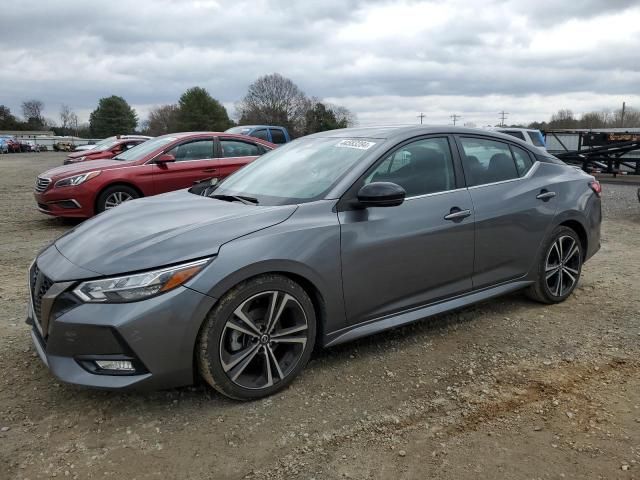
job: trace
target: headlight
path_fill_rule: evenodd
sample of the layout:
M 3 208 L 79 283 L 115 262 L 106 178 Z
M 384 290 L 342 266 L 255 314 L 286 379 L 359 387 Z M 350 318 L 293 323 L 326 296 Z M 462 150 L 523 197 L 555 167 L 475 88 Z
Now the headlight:
M 197 261 L 143 273 L 83 282 L 73 291 L 79 298 L 86 302 L 128 302 L 135 301 L 150 297 L 160 293 L 166 292 L 183 284 L 201 271 L 209 259 L 205 259 Z
M 99 175 L 102 171 L 94 171 L 74 176 L 65 178 L 57 181 L 54 186 L 55 187 L 76 186 L 85 182 Z

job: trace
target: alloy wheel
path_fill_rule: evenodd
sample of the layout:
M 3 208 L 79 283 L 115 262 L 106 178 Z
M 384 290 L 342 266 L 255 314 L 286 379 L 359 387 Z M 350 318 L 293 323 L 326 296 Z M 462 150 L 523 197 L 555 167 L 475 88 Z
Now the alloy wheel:
M 134 197 L 126 192 L 117 191 L 110 194 L 105 200 L 105 210 L 107 210 L 115 207 L 126 201 L 132 200 Z
M 545 279 L 547 287 L 550 293 L 556 297 L 562 297 L 573 289 L 578 280 L 580 274 L 581 262 L 580 248 L 576 240 L 570 236 L 560 236 L 552 245 L 546 257 L 545 270 Z
M 304 310 L 300 303 L 289 293 L 271 290 L 259 293 L 242 302 L 227 320 L 220 340 L 219 353 L 223 371 L 234 384 L 247 389 L 266 389 L 285 379 L 295 367 L 304 353 L 308 337 L 308 321 Z

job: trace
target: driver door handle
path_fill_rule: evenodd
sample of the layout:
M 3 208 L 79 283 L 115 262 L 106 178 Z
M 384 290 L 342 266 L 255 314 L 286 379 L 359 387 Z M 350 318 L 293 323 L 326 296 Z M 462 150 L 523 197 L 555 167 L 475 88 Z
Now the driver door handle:
M 203 169 L 203 172 L 208 173 L 216 173 L 217 171 L 217 169 L 215 168 L 207 168 Z
M 467 209 L 463 210 L 457 207 L 453 207 L 452 209 L 451 207 L 450 213 L 444 216 L 445 221 L 446 220 L 450 220 L 454 221 L 456 220 L 460 220 L 467 217 L 471 215 L 471 210 Z
M 535 197 L 540 200 L 546 201 L 556 196 L 556 192 L 550 191 L 544 189 Z

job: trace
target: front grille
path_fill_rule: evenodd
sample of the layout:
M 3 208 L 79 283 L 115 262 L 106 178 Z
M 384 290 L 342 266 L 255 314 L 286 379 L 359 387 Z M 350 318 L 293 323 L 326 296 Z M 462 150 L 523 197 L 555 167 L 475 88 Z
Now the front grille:
M 33 308 L 36 321 L 42 326 L 41 312 L 42 298 L 54 283 L 40 271 L 36 263 L 34 263 L 30 276 L 30 284 L 31 294 L 33 301 Z M 46 332 L 42 333 L 46 336 Z
M 51 178 L 37 177 L 36 183 L 35 186 L 35 191 L 40 193 L 45 191 L 51 183 Z

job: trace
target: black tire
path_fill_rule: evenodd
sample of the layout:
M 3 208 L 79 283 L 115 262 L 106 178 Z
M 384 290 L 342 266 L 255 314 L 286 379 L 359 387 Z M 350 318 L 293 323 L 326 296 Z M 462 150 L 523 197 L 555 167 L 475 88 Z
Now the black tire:
M 559 303 L 565 300 L 573 291 L 579 282 L 584 254 L 580 239 L 574 230 L 565 226 L 558 226 L 551 234 L 544 243 L 537 260 L 537 281 L 527 289 L 527 295 L 533 300 L 547 304 Z M 558 250 L 558 242 L 564 245 Z M 573 253 L 574 244 L 577 251 Z
M 247 401 L 271 395 L 285 388 L 300 372 L 308 362 L 314 347 L 316 331 L 316 318 L 313 304 L 309 296 L 301 286 L 286 276 L 269 273 L 240 283 L 226 293 L 208 315 L 201 330 L 196 347 L 196 355 L 200 374 L 207 383 L 224 395 L 233 399 Z M 238 311 L 251 321 L 247 324 L 237 315 Z M 240 326 L 247 333 L 241 333 L 231 324 Z M 305 337 L 306 342 L 292 341 L 294 336 L 298 339 Z M 269 318 L 276 320 L 269 330 Z M 280 334 L 286 331 L 295 329 L 296 333 Z M 257 335 L 253 334 L 255 326 L 259 331 Z
M 99 196 L 96 202 L 96 213 L 103 213 L 107 208 L 112 208 L 111 204 L 112 204 L 111 200 L 119 195 L 123 198 L 129 196 L 128 200 L 139 198 L 140 196 L 139 192 L 135 189 L 126 185 L 114 185 L 105 189 Z

